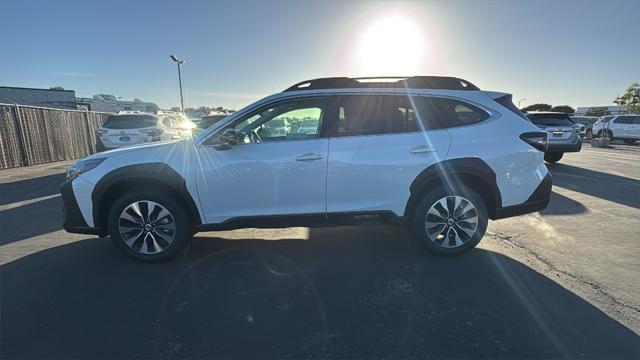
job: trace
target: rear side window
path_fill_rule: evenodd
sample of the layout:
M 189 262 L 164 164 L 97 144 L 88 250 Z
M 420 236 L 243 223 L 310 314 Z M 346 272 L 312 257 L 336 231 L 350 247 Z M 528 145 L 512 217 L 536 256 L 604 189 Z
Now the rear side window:
M 457 100 L 441 98 L 431 98 L 419 96 L 373 95 L 351 95 L 338 97 L 337 102 L 338 118 L 337 127 L 331 132 L 336 136 L 350 136 L 416 132 L 424 129 L 432 130 L 468 125 L 484 121 L 489 118 L 489 114 L 473 105 Z
M 487 120 L 490 115 L 485 111 L 475 106 L 458 100 L 442 98 L 421 98 L 416 103 L 421 114 L 421 119 L 426 129 L 432 130 L 456 127 L 470 125 L 478 123 Z
M 368 135 L 409 132 L 418 131 L 415 111 L 408 97 L 398 96 L 370 95 L 352 95 L 337 97 L 337 101 L 338 116 L 337 129 L 334 129 L 333 134 L 337 136 L 345 136 Z
M 150 115 L 110 115 L 107 119 L 103 126 L 104 128 L 113 129 L 127 129 L 140 128 L 151 127 L 156 126 L 157 120 L 156 116 Z
M 570 117 L 566 114 L 527 114 L 528 118 L 531 120 L 534 125 L 551 126 L 570 126 L 575 124 L 571 121 Z

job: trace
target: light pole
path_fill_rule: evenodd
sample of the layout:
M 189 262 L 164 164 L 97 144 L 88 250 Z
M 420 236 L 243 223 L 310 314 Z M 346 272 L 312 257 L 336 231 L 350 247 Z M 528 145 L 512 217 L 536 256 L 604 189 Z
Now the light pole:
M 521 98 L 518 102 L 518 109 L 521 109 L 521 103 L 522 101 L 526 101 L 528 99 L 524 98 Z
M 170 55 L 171 60 L 177 63 L 179 82 L 180 95 L 181 105 L 181 111 L 184 112 L 183 94 L 182 91 L 181 74 L 180 65 L 184 63 L 186 61 L 177 58 L 174 54 Z

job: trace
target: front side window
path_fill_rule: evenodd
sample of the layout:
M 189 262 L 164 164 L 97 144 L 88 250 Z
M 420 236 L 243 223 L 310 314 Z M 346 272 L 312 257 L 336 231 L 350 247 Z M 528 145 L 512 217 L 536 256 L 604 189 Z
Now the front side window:
M 241 119 L 227 128 L 235 130 L 239 144 L 256 143 L 289 140 L 299 140 L 319 138 L 326 102 L 324 98 L 306 99 L 294 100 L 280 103 L 264 108 Z

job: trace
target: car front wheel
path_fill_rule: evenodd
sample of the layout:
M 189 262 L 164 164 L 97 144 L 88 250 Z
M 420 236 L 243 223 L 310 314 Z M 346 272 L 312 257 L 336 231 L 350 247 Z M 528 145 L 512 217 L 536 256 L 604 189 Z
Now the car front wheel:
M 110 236 L 115 245 L 132 258 L 145 261 L 160 261 L 172 258 L 185 248 L 193 233 L 191 222 L 182 204 L 173 197 L 159 192 L 140 189 L 135 189 L 118 198 L 108 213 L 108 227 Z
M 456 190 L 448 191 L 438 189 L 427 192 L 422 198 L 414 212 L 412 220 L 412 229 L 416 240 L 421 247 L 434 254 L 449 256 L 458 255 L 468 251 L 476 246 L 485 234 L 488 221 L 488 215 L 486 205 L 477 192 L 469 188 L 463 187 Z

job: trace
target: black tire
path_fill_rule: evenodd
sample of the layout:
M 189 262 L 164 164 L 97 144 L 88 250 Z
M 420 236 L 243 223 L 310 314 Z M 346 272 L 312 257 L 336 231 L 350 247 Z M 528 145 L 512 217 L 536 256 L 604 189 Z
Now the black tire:
M 468 251 L 475 247 L 483 237 L 486 231 L 488 222 L 488 213 L 486 204 L 479 194 L 471 188 L 460 186 L 458 188 L 450 191 L 443 186 L 426 192 L 416 206 L 411 221 L 411 227 L 416 241 L 422 248 L 435 255 L 450 256 L 459 255 Z M 436 211 L 438 204 L 443 198 L 448 206 L 451 197 L 458 197 L 468 201 L 475 211 L 476 219 L 476 225 L 471 235 L 467 233 L 462 227 L 468 228 L 468 223 L 473 221 L 469 208 L 462 203 L 462 199 L 458 200 L 454 198 L 453 217 L 450 209 L 446 209 L 448 218 L 453 218 L 456 222 L 451 226 L 446 225 L 442 228 L 429 228 L 429 222 L 433 217 L 433 213 L 428 213 L 433 207 Z M 457 235 L 463 244 L 450 247 L 454 241 L 457 245 L 458 239 L 454 239 Z M 443 219 L 441 211 L 438 217 Z M 447 230 L 451 228 L 455 231 Z M 463 216 L 467 217 L 466 221 Z
M 172 195 L 146 188 L 135 188 L 124 194 L 117 199 L 109 211 L 108 216 L 108 231 L 114 244 L 130 257 L 140 261 L 153 262 L 168 260 L 180 253 L 187 245 L 193 234 L 192 222 L 182 203 Z M 119 229 L 119 222 L 124 221 L 119 218 L 125 209 L 134 203 L 146 201 L 154 202 L 167 210 L 174 224 L 173 239 L 170 243 L 159 235 L 157 231 L 168 231 L 159 229 L 162 225 L 158 224 L 158 228 L 153 230 L 152 235 L 159 237 L 156 243 L 154 237 L 139 239 L 134 242 L 131 247 L 124 240 Z M 154 222 L 153 214 L 148 214 L 148 208 L 156 205 L 147 205 L 147 214 L 151 221 L 144 220 L 144 224 Z M 152 246 L 162 247 L 166 244 L 169 244 L 160 251 L 150 251 Z M 141 250 L 146 242 L 147 250 Z M 140 210 L 144 213 L 143 206 L 139 206 Z M 170 237 L 170 232 L 162 234 Z M 159 223 L 161 219 L 157 218 L 154 220 Z M 139 236 L 145 236 L 144 229 L 143 233 Z M 142 253 L 147 251 L 151 253 Z
M 555 163 L 562 159 L 564 153 L 562 152 L 547 152 L 549 153 L 545 153 L 544 158 L 545 161 L 549 163 Z
M 614 138 L 613 134 L 611 130 L 605 130 L 607 135 L 612 142 L 614 139 Z

